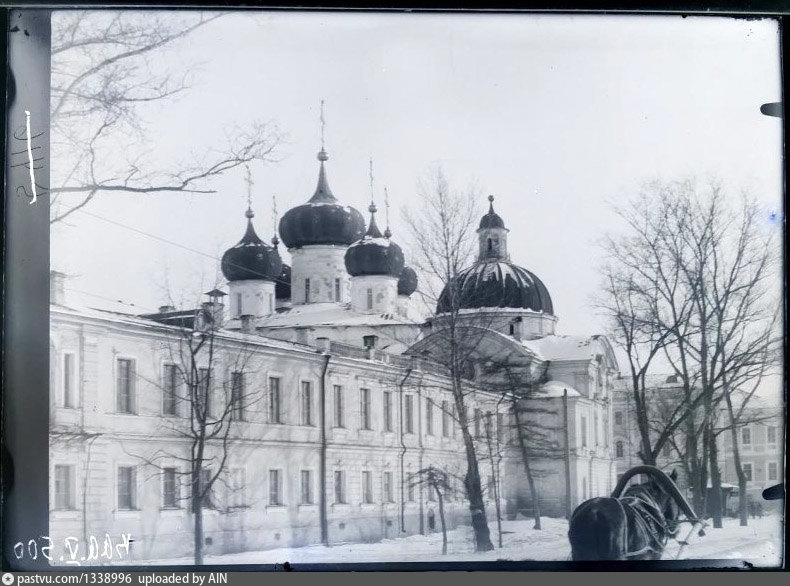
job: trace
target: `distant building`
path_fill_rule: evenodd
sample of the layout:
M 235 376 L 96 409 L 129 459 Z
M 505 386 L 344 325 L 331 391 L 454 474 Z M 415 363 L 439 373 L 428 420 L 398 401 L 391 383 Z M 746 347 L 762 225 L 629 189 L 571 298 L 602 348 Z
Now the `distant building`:
M 359 211 L 340 203 L 329 188 L 322 149 L 317 188 L 308 202 L 285 213 L 280 223 L 280 237 L 290 253 L 291 266 L 282 262 L 276 235 L 269 246 L 255 233 L 252 209 L 248 209 L 245 235 L 221 259 L 228 292 L 214 289 L 200 308 L 180 309 L 164 305 L 157 313 L 134 315 L 74 307 L 66 301 L 62 274 L 53 273 L 51 297 L 51 539 L 132 533 L 132 559 L 158 559 L 192 555 L 192 517 L 183 473 L 190 468 L 189 440 L 177 430 L 188 424 L 187 405 L 175 399 L 181 328 L 205 326 L 215 329 L 215 361 L 196 367 L 215 370 L 211 394 L 220 406 L 232 400 L 234 423 L 225 471 L 205 510 L 205 555 L 321 543 L 324 518 L 327 544 L 376 540 L 439 530 L 436 496 L 425 486 L 414 482 L 416 472 L 431 465 L 455 475 L 446 507 L 449 526 L 469 522 L 462 480 L 467 465 L 449 377 L 433 353 L 441 345 L 447 292 L 439 301 L 434 318 L 425 323 L 409 302 L 419 283 L 388 228 L 378 230 L 373 203 L 367 228 Z M 480 463 L 489 519 L 493 519 L 495 492 L 510 515 L 532 508 L 519 452 L 513 441 L 512 412 L 486 384 L 485 361 L 507 354 L 517 357 L 525 368 L 547 373 L 534 400 L 551 406 L 560 457 L 539 459 L 538 489 L 544 514 L 564 515 L 566 505 L 611 492 L 616 477 L 611 417 L 617 362 L 606 338 L 555 335 L 556 317 L 548 290 L 534 274 L 510 262 L 505 224 L 491 206 L 478 227 L 480 250 L 477 262 L 460 275 L 464 327 L 483 329 L 477 354 L 465 374 L 466 405 Z M 206 468 L 209 475 L 221 452 L 211 448 Z M 497 458 L 488 458 L 488 436 L 496 439 Z M 252 398 L 245 404 L 233 398 L 240 389 Z

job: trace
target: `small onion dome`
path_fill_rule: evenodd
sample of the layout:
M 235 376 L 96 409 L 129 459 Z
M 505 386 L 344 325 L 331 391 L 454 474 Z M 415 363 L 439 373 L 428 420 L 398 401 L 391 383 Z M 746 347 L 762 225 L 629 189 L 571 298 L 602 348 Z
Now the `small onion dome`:
M 553 315 L 553 306 L 548 290 L 538 277 L 522 267 L 500 260 L 487 260 L 462 271 L 457 277 L 457 294 L 459 298 L 458 309 L 474 308 L 522 308 Z M 451 310 L 448 286 L 444 287 L 437 304 L 437 313 L 445 313 Z
M 362 237 L 365 231 L 364 219 L 358 210 L 348 206 L 342 206 L 331 192 L 326 177 L 324 162 L 329 158 L 323 149 L 318 156 L 320 163 L 319 177 L 315 193 L 307 203 L 288 210 L 283 216 L 279 224 L 279 232 L 283 242 L 287 248 L 298 248 L 309 245 L 333 244 L 338 245 L 349 245 Z
M 349 247 L 345 254 L 345 264 L 347 271 L 351 276 L 388 275 L 395 277 L 399 277 L 404 267 L 404 256 L 400 247 L 389 239 L 384 237 L 379 230 L 375 222 L 376 206 L 372 204 L 369 208 L 371 215 L 370 225 L 364 236 Z
M 275 283 L 275 295 L 277 300 L 285 300 L 291 298 L 291 267 L 287 264 L 283 262 L 281 272 Z
M 501 217 L 494 212 L 493 206 L 494 196 L 489 194 L 488 199 L 490 203 L 488 213 L 482 217 L 479 225 L 479 229 L 484 229 L 497 228 L 504 229 L 505 227 L 504 223 Z
M 398 295 L 402 295 L 409 296 L 416 291 L 418 284 L 418 278 L 415 270 L 408 266 L 404 266 L 399 277 L 397 288 Z
M 221 263 L 221 269 L 227 281 L 252 280 L 274 280 L 279 276 L 282 269 L 282 261 L 277 250 L 264 243 L 257 235 L 253 227 L 252 220 L 254 213 L 249 208 L 245 214 L 248 219 L 247 230 L 240 242 L 224 253 Z

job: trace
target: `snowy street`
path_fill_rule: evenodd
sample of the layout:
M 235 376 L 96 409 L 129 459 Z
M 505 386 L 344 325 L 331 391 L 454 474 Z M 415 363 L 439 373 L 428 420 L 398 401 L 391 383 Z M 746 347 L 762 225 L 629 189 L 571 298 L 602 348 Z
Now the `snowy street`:
M 440 532 L 424 536 L 418 535 L 400 539 L 386 540 L 379 543 L 338 545 L 329 548 L 314 546 L 292 549 L 288 548 L 206 557 L 205 564 L 225 564 L 322 563 L 334 563 L 464 561 L 528 560 L 547 561 L 564 561 L 569 559 L 570 550 L 567 538 L 567 521 L 563 519 L 542 518 L 543 530 L 532 530 L 532 520 L 503 521 L 503 548 L 483 553 L 474 553 L 471 528 L 463 527 L 448 533 L 448 555 L 441 556 L 442 537 Z M 765 567 L 780 566 L 783 546 L 783 520 L 778 516 L 767 516 L 750 520 L 748 527 L 740 527 L 737 519 L 725 519 L 723 529 L 707 528 L 705 537 L 693 537 L 682 551 L 679 559 L 720 559 L 747 560 L 756 566 Z M 192 564 L 191 558 L 151 561 L 150 563 L 160 565 Z M 663 559 L 671 560 L 676 558 L 680 545 L 673 541 L 668 546 Z M 493 542 L 497 543 L 496 524 L 490 523 Z M 681 536 L 688 532 L 688 525 L 683 525 Z

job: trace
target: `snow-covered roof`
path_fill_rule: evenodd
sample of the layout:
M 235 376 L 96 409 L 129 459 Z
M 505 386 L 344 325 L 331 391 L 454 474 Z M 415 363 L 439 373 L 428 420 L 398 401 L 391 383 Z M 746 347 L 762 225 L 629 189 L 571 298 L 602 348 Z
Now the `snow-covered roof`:
M 259 324 L 264 328 L 280 328 L 318 326 L 373 326 L 396 325 L 418 325 L 418 322 L 396 314 L 369 314 L 355 311 L 347 306 L 343 306 L 333 302 L 324 302 L 294 306 L 271 316 Z
M 596 353 L 596 343 L 598 337 L 558 335 L 550 335 L 538 339 L 522 341 L 523 345 L 543 359 L 551 361 L 564 361 L 587 360 L 593 359 Z
M 576 397 L 582 395 L 576 389 L 564 382 L 556 380 L 552 380 L 540 386 L 534 395 L 544 398 L 555 398 L 562 397 L 566 390 L 569 397 Z

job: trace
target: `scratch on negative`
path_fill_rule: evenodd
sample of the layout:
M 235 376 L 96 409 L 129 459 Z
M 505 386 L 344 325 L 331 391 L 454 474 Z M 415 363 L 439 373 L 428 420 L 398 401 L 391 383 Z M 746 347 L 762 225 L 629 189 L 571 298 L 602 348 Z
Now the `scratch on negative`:
M 33 199 L 28 203 L 32 204 L 36 203 L 37 197 L 36 185 L 34 168 L 34 164 L 32 152 L 30 118 L 30 112 L 25 109 L 26 121 L 27 145 L 27 150 L 29 162 L 30 179 L 33 195 Z

